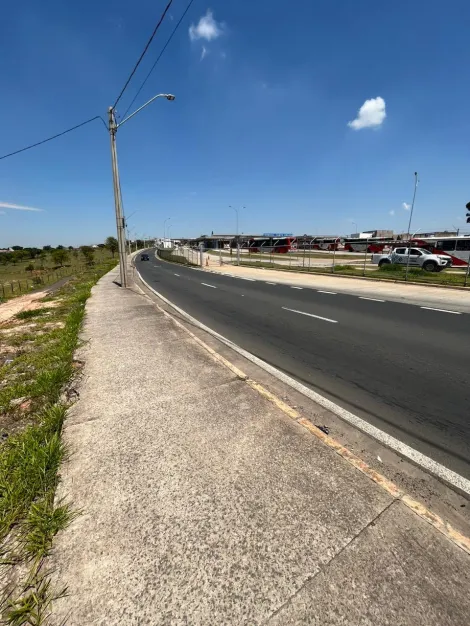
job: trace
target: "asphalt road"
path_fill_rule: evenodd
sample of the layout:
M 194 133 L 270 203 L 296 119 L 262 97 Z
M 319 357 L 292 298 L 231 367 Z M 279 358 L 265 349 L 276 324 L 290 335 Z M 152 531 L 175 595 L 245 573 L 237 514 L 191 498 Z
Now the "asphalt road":
M 425 309 L 415 305 L 360 298 L 356 296 L 249 280 L 204 272 L 161 261 L 150 254 L 150 261 L 143 262 L 136 258 L 136 268 L 150 286 L 204 324 L 338 404 L 465 477 L 470 479 L 470 393 L 468 375 L 470 360 L 470 316 Z

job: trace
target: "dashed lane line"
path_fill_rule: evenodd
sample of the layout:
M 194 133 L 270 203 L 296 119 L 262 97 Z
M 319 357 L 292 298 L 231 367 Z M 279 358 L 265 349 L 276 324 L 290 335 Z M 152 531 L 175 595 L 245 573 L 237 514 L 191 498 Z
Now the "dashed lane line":
M 372 301 L 381 302 L 385 302 L 385 300 L 373 298 L 367 297 L 359 297 L 359 299 L 367 300 Z
M 309 313 L 297 310 L 291 309 L 286 307 L 282 307 L 283 310 L 285 310 L 299 314 L 307 316 L 318 319 L 332 323 L 338 323 L 338 321 Z
M 205 285 L 204 286 L 216 289 L 218 287 L 202 282 L 201 281 L 201 285 Z
M 301 290 L 303 289 L 302 287 L 292 286 L 290 287 L 293 289 Z
M 337 292 L 334 292 L 322 290 L 317 290 L 318 293 L 322 293 L 334 295 L 337 295 Z
M 453 314 L 460 315 L 463 313 L 454 311 L 442 309 L 430 307 L 426 307 L 422 306 L 420 308 L 422 309 L 435 311 L 448 313 Z

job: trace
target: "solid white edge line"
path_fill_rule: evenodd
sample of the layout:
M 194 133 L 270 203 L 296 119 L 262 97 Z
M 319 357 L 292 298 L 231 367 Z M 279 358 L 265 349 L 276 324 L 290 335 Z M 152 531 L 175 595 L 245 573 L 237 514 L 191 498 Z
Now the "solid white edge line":
M 318 293 L 322 293 L 334 295 L 337 295 L 337 292 L 326 291 L 322 290 L 317 290 Z
M 256 279 L 254 279 L 238 276 L 234 276 L 237 278 L 248 281 L 255 282 L 256 282 Z
M 201 281 L 201 285 L 202 285 L 212 288 L 216 288 L 218 287 L 202 282 Z
M 421 306 L 420 308 L 422 309 L 435 311 L 448 313 L 460 315 L 463 313 L 459 312 L 448 310 L 441 309 L 430 307 Z
M 293 289 L 301 290 L 304 288 L 300 287 L 294 286 L 291 285 L 292 290 Z
M 245 358 L 286 384 L 290 386 L 345 421 L 424 469 L 435 476 L 470 496 L 470 480 L 467 479 L 437 462 L 350 412 L 331 401 L 259 358 L 245 350 L 199 321 L 174 304 L 154 289 L 145 281 L 137 270 L 139 277 L 147 287 L 151 291 L 193 325 L 208 333 Z
M 275 285 L 273 286 L 278 285 L 276 283 L 268 282 L 265 283 L 269 285 Z
M 282 309 L 299 314 L 311 317 L 325 321 L 332 323 L 338 323 L 338 321 L 316 315 L 309 313 L 285 307 L 282 307 Z
M 359 297 L 359 299 L 367 300 L 372 301 L 381 302 L 385 302 L 385 300 L 373 298 L 367 297 Z

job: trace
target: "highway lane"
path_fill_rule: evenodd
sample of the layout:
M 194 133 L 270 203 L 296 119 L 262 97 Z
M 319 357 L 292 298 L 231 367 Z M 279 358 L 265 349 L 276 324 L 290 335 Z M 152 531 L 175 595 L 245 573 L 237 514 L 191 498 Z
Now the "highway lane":
M 467 374 L 470 350 L 470 317 L 421 308 L 416 306 L 309 289 L 298 289 L 265 281 L 252 281 L 204 272 L 164 262 L 151 256 L 149 262 L 136 261 L 136 265 L 143 278 L 157 291 L 206 325 L 340 405 L 411 446 L 470 479 L 470 396 Z

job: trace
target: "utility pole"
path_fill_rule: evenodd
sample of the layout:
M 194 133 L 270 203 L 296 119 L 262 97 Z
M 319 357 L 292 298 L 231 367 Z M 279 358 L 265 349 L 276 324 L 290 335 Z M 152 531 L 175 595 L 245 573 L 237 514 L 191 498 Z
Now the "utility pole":
M 412 204 L 410 212 L 410 217 L 408 227 L 408 251 L 406 268 L 405 275 L 405 282 L 408 276 L 409 265 L 411 246 L 411 226 L 414 207 L 418 182 L 418 173 L 416 172 L 414 173 L 415 181 L 414 190 Z
M 111 145 L 111 153 L 115 207 L 118 245 L 119 249 L 121 284 L 123 288 L 127 288 L 127 265 L 125 238 L 125 220 L 123 214 L 117 157 L 116 142 L 116 134 L 118 129 L 125 123 L 157 99 L 162 97 L 170 101 L 175 101 L 175 96 L 171 94 L 157 94 L 117 124 L 115 117 L 115 111 L 113 107 L 109 107 L 108 111 L 110 139 Z
M 127 288 L 127 266 L 125 238 L 125 221 L 123 215 L 120 188 L 116 143 L 116 137 L 117 127 L 115 119 L 114 109 L 110 106 L 108 110 L 109 120 L 109 126 L 113 180 L 115 207 L 115 212 L 117 231 L 117 237 L 119 254 L 121 286 L 123 288 Z

